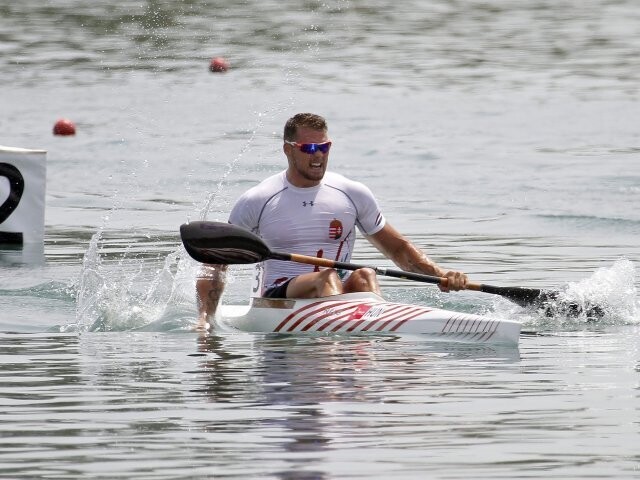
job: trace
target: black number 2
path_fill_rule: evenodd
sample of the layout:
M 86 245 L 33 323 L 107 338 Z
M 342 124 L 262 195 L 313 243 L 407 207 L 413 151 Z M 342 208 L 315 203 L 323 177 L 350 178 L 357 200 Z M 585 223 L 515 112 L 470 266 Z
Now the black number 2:
M 14 166 L 10 164 L 0 162 L 0 177 L 5 176 L 9 181 L 9 194 L 6 200 L 0 206 L 0 225 L 7 220 L 17 207 L 24 192 L 24 178 L 18 169 Z M 22 243 L 22 233 L 4 232 L 0 232 L 0 244 L 3 240 L 7 243 Z

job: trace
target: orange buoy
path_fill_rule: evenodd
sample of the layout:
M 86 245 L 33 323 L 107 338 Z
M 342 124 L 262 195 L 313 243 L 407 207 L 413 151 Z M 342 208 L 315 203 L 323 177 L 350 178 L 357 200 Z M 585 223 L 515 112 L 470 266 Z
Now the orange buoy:
M 75 135 L 76 129 L 74 123 L 70 120 L 62 118 L 58 120 L 55 124 L 53 128 L 53 135 L 59 135 L 64 136 Z
M 229 62 L 225 58 L 221 57 L 215 57 L 210 60 L 209 71 L 217 73 L 222 72 L 226 72 L 230 67 Z

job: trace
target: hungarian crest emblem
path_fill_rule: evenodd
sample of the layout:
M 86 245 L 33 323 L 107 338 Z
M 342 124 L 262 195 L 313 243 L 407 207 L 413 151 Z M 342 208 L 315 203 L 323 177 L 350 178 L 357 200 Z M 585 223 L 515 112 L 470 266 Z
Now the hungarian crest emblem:
M 330 222 L 329 229 L 329 237 L 335 240 L 340 239 L 343 233 L 343 226 L 341 222 L 337 219 L 335 219 Z

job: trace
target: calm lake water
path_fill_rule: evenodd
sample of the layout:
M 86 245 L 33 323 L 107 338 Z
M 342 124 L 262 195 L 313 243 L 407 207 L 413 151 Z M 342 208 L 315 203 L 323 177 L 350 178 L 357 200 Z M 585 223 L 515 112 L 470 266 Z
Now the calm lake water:
M 246 1 L 232 3 L 212 0 L 91 2 L 26 0 L 0 3 L 0 145 L 47 150 L 45 244 L 0 249 L 0 478 L 263 478 L 267 479 L 474 478 L 640 478 L 640 307 L 636 266 L 640 258 L 640 10 L 634 0 L 530 1 Z M 304 338 L 219 332 L 203 337 L 189 330 L 195 319 L 194 263 L 182 252 L 177 228 L 187 220 L 226 220 L 232 202 L 245 188 L 284 168 L 280 136 L 285 119 L 302 110 L 326 115 L 333 141 L 330 167 L 370 186 L 389 220 L 441 264 L 466 271 L 476 282 L 560 289 L 570 300 L 598 302 L 606 309 L 602 319 L 547 317 L 489 295 L 470 292 L 443 294 L 432 286 L 382 278 L 386 298 L 516 319 L 524 325 L 518 349 L 443 343 L 403 337 L 334 337 Z M 250 281 L 248 267 L 234 267 L 224 303 L 246 302 Z M 355 262 L 391 266 L 375 249 L 360 239 Z M 53 137 L 52 126 L 59 117 L 71 118 L 78 128 L 75 137 Z M 227 57 L 232 68 L 222 75 L 208 72 L 210 58 Z

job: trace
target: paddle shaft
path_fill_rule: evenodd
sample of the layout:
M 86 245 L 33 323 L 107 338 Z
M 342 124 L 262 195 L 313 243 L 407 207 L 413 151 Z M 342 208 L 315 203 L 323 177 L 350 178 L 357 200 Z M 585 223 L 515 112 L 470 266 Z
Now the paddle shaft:
M 445 288 L 448 282 L 447 278 L 392 269 L 341 262 L 328 259 L 297 254 L 277 252 L 271 252 L 269 256 L 273 259 L 313 265 L 352 271 L 364 268 L 368 268 L 372 269 L 378 274 L 384 276 L 411 280 L 440 285 Z M 468 290 L 499 294 L 501 287 L 494 287 L 490 285 L 486 285 L 474 283 L 467 283 L 466 288 Z

